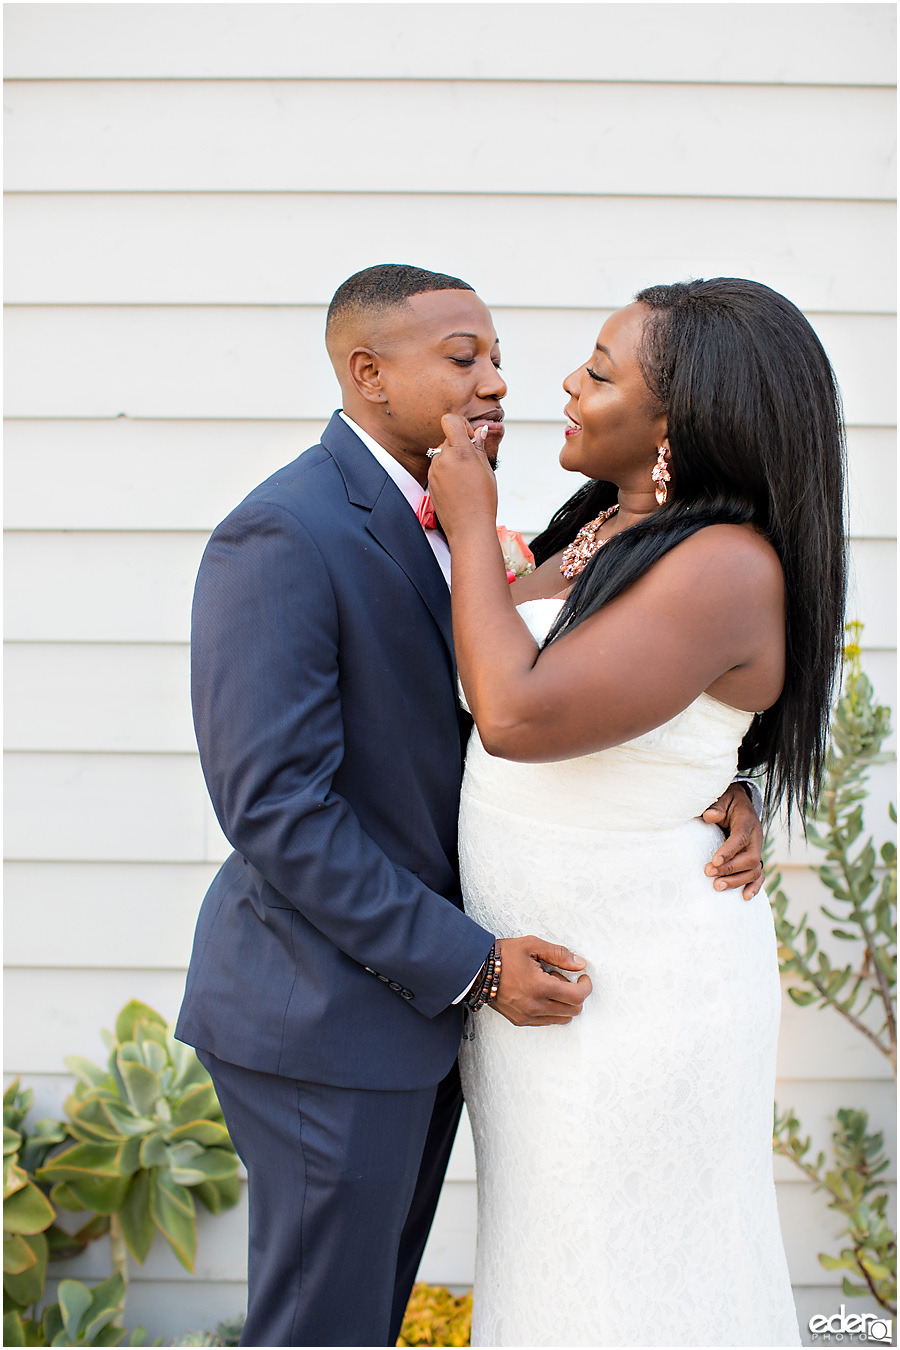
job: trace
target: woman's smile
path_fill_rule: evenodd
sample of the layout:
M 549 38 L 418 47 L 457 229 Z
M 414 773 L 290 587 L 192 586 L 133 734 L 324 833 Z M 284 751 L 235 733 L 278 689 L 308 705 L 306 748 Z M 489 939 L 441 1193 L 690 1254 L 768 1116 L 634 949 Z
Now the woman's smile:
M 581 426 L 571 415 L 568 410 L 564 410 L 564 416 L 566 417 L 567 425 L 565 431 L 566 438 L 576 435 L 582 430 Z

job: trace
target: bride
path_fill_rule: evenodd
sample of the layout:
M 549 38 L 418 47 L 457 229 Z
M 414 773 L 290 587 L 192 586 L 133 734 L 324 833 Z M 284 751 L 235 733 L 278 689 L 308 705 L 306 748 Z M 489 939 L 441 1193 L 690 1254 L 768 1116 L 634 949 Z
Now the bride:
M 771 1177 L 771 1126 L 780 991 L 772 919 L 764 892 L 746 904 L 702 875 L 722 836 L 698 817 L 741 767 L 765 772 L 766 806 L 807 811 L 820 785 L 828 711 L 840 650 L 844 595 L 843 442 L 838 394 L 828 360 L 811 328 L 793 304 L 766 287 L 746 280 L 718 279 L 650 288 L 606 321 L 588 361 L 568 377 L 563 466 L 593 480 L 566 503 L 534 545 L 538 569 L 509 587 L 495 531 L 496 486 L 480 440 L 459 417 L 444 417 L 445 442 L 432 461 L 428 485 L 453 555 L 453 624 L 461 684 L 476 723 L 467 759 L 460 818 L 461 869 L 467 910 L 485 927 L 504 936 L 541 933 L 583 955 L 594 991 L 568 1025 L 520 1027 L 481 1011 L 461 1061 L 479 1168 L 479 1224 L 473 1346 L 784 1346 L 800 1344 Z M 646 802 L 666 804 L 650 829 Z

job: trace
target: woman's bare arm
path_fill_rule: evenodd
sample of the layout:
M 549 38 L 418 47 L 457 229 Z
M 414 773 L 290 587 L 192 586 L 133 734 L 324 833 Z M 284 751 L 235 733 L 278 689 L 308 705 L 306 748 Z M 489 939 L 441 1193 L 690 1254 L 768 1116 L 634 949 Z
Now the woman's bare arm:
M 573 757 L 619 744 L 668 721 L 706 690 L 749 710 L 769 706 L 779 694 L 783 670 L 783 580 L 775 551 L 749 528 L 727 525 L 708 527 L 677 546 L 619 597 L 540 653 L 514 607 L 494 529 L 496 500 L 493 476 L 481 449 L 473 448 L 462 419 L 446 417 L 443 424 L 448 439 L 433 463 L 429 485 L 453 555 L 453 622 L 458 665 L 466 696 L 488 753 L 514 760 L 535 762 Z

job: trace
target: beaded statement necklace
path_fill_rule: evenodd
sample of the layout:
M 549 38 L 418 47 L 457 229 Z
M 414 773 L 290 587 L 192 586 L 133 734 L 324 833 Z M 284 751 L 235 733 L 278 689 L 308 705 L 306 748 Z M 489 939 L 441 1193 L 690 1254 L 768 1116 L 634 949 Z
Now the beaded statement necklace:
M 571 544 L 563 552 L 560 567 L 560 571 L 565 578 L 572 579 L 578 575 L 604 544 L 606 540 L 598 537 L 599 528 L 620 509 L 618 503 L 603 512 L 594 520 L 582 527 Z

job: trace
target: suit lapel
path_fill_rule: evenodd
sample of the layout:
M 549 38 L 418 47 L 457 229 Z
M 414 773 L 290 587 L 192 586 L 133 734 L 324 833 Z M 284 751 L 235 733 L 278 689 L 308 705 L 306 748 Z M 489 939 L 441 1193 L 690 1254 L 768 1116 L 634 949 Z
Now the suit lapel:
M 350 501 L 368 510 L 367 530 L 404 572 L 430 611 L 443 636 L 455 666 L 452 632 L 450 596 L 443 574 L 422 528 L 403 495 L 368 450 L 342 419 L 335 413 L 322 436 L 321 442 L 332 455 L 343 477 Z

